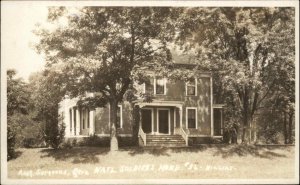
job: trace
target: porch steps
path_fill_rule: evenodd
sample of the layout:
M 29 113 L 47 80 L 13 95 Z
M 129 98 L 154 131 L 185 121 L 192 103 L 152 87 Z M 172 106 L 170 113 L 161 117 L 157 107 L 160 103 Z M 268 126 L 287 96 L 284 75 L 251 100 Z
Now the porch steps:
M 147 141 L 146 146 L 154 146 L 177 147 L 182 147 L 186 146 L 185 140 L 183 139 L 181 135 L 147 135 Z

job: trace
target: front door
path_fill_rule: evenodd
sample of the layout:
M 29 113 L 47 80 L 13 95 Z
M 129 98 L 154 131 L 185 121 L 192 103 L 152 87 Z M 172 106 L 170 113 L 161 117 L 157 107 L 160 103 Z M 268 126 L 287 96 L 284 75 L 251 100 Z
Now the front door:
M 169 109 L 158 109 L 158 132 L 164 134 L 169 134 Z
M 150 109 L 142 109 L 142 128 L 145 134 L 146 133 L 151 133 L 152 129 L 151 130 L 152 126 L 152 110 Z

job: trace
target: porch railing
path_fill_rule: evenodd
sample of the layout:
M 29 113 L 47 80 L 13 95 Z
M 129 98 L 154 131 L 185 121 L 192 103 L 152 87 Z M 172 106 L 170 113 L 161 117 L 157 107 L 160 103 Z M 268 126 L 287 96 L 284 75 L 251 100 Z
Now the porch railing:
M 139 134 L 141 137 L 144 143 L 144 146 L 146 146 L 146 135 L 140 126 L 139 130 Z
M 185 132 L 183 128 L 180 128 L 179 131 L 180 134 L 184 139 L 186 143 L 186 146 L 188 146 L 188 136 L 186 132 Z

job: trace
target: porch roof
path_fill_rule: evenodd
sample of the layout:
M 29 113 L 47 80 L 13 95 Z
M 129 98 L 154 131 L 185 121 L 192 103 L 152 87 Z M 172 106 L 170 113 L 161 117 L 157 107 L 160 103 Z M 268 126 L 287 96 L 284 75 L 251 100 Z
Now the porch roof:
M 147 106 L 170 106 L 175 107 L 182 108 L 183 104 L 183 102 L 181 101 L 163 101 L 155 100 L 151 102 L 140 102 L 142 101 L 136 102 L 136 105 L 139 105 L 141 108 Z
M 215 108 L 222 108 L 226 106 L 225 104 L 213 104 L 212 107 Z

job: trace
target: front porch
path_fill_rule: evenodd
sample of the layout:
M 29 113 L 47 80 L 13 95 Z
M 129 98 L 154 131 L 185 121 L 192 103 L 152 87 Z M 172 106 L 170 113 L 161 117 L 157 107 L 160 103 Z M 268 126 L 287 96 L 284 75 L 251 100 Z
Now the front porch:
M 188 139 L 187 135 L 182 128 L 182 112 L 183 102 L 178 102 L 173 101 L 171 102 L 159 102 L 143 103 L 139 103 L 138 106 L 140 107 L 139 112 L 140 117 L 139 126 L 139 136 L 141 140 L 141 145 L 146 146 L 170 146 L 174 147 L 175 146 L 179 147 L 188 145 Z
M 203 117 L 209 115 L 202 115 L 202 113 L 197 111 L 197 107 L 190 107 L 186 106 L 183 102 L 167 101 L 156 101 L 148 103 L 143 102 L 141 103 L 136 103 L 139 107 L 139 133 L 140 145 L 145 146 L 163 146 L 180 147 L 187 146 L 192 143 L 189 139 L 193 141 L 204 141 L 215 139 L 222 139 L 223 125 L 223 118 L 222 107 L 218 107 L 212 106 L 211 109 L 210 119 L 204 122 L 203 121 Z

